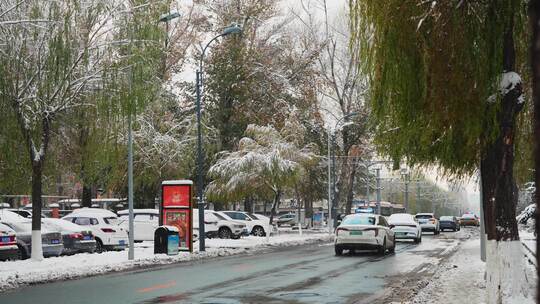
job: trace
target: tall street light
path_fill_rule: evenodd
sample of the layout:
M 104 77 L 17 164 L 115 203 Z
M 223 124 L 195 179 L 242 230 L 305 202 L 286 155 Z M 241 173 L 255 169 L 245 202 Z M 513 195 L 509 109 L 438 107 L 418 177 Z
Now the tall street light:
M 356 112 L 352 112 L 338 119 L 333 129 L 328 128 L 328 135 L 327 133 L 328 141 L 328 208 L 329 212 L 328 217 L 328 224 L 329 234 L 332 234 L 336 221 L 335 200 L 335 189 L 336 185 L 335 180 L 335 154 L 333 150 L 333 146 L 335 145 L 335 134 L 339 125 L 347 119 L 360 113 Z
M 221 33 L 210 40 L 203 49 L 200 59 L 198 69 L 196 73 L 196 101 L 197 123 L 197 194 L 199 222 L 199 251 L 201 252 L 205 251 L 205 234 L 204 213 L 205 205 L 203 197 L 204 190 L 203 179 L 203 167 L 204 157 L 202 149 L 202 137 L 201 114 L 201 91 L 203 84 L 203 62 L 206 51 L 212 42 L 218 39 L 218 38 L 232 34 L 238 34 L 242 32 L 242 27 L 233 23 L 232 25 L 225 28 Z
M 129 244 L 128 259 L 133 261 L 134 257 L 134 215 L 133 208 L 134 210 L 133 196 L 134 198 L 133 189 L 133 150 L 132 127 L 132 123 L 131 110 L 128 115 L 128 197 L 129 219 L 128 229 L 129 233 Z M 180 16 L 178 13 L 169 13 L 171 14 L 166 14 L 161 17 L 157 22 L 167 22 L 171 20 Z M 133 78 L 132 73 L 132 69 L 130 66 L 130 73 L 129 83 L 130 92 L 132 89 L 132 84 Z M 132 36 L 130 33 L 130 50 L 131 52 Z M 167 27 L 167 38 L 168 36 L 168 25 Z

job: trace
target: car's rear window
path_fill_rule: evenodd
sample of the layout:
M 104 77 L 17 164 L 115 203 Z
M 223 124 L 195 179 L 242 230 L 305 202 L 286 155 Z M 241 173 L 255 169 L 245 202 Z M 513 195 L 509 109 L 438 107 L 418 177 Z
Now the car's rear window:
M 475 215 L 473 214 L 465 214 L 461 217 L 464 219 L 475 219 Z
M 428 214 L 422 214 L 414 216 L 418 219 L 429 219 L 433 218 L 433 216 Z
M 347 217 L 343 220 L 342 224 L 345 225 L 374 225 L 375 223 L 375 217 L 361 216 L 353 216 L 351 217 Z
M 106 217 L 104 218 L 103 219 L 106 224 L 114 225 L 117 225 L 118 223 L 118 218 L 114 217 Z
M 221 215 L 217 213 L 213 213 L 213 215 L 215 215 L 218 219 L 223 220 L 228 220 L 226 218 Z
M 258 217 L 254 214 L 249 213 L 248 215 L 253 219 L 256 220 L 260 220 L 262 219 Z
M 442 221 L 453 221 L 453 217 L 451 216 L 441 216 L 440 219 Z

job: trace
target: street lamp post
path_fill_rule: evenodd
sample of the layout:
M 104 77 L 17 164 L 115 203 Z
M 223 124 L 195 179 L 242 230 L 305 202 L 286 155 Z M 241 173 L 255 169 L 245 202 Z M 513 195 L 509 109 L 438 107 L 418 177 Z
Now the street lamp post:
M 241 26 L 234 24 L 225 28 L 222 33 L 216 36 L 209 41 L 203 49 L 200 59 L 198 69 L 196 72 L 196 104 L 197 126 L 197 200 L 199 220 L 199 251 L 201 252 L 205 251 L 205 234 L 204 213 L 205 205 L 203 195 L 204 191 L 203 178 L 203 166 L 204 158 L 202 144 L 201 106 L 201 100 L 202 94 L 201 90 L 203 85 L 203 62 L 206 51 L 212 42 L 221 37 L 231 34 L 237 34 L 242 32 Z
M 409 173 L 407 169 L 402 169 L 401 172 L 401 174 L 404 179 L 405 188 L 404 195 L 405 193 L 404 202 L 404 206 L 406 211 L 408 212 L 409 198 L 409 191 L 410 175 L 410 171 Z

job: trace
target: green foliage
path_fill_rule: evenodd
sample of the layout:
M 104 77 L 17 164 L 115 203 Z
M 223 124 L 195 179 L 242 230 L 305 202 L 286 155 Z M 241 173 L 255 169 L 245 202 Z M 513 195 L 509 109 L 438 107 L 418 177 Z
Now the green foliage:
M 505 30 L 513 23 L 519 29 L 524 22 L 525 4 L 521 1 L 426 1 L 410 0 L 404 1 L 350 0 L 353 39 L 361 39 L 364 43 L 361 53 L 366 60 L 364 68 L 370 73 L 371 100 L 376 141 L 382 152 L 395 160 L 405 159 L 412 164 L 436 164 L 445 168 L 447 173 L 459 175 L 470 173 L 476 169 L 481 152 L 497 136 L 497 106 L 490 106 L 487 100 L 491 96 L 498 98 L 500 75 L 503 71 L 502 46 Z M 527 39 L 522 32 L 517 31 L 516 41 Z

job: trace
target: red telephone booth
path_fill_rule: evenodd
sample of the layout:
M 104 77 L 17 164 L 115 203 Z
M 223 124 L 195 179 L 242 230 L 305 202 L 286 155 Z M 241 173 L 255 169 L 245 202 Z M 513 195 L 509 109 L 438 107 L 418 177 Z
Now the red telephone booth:
M 162 194 L 160 208 L 160 225 L 176 226 L 179 231 L 179 251 L 193 251 L 193 246 L 192 237 L 193 233 L 192 220 L 192 204 L 191 200 L 192 196 L 192 190 L 193 182 L 190 180 L 171 180 L 162 182 Z

